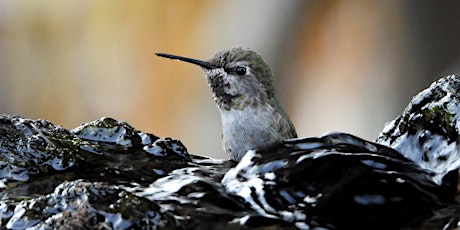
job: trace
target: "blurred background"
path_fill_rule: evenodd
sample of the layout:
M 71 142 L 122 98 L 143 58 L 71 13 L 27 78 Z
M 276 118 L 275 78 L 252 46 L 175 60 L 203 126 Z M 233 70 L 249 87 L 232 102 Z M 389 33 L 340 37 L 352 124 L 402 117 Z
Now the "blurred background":
M 206 60 L 219 50 L 235 46 L 249 47 L 262 55 L 274 72 L 277 95 L 296 126 L 299 136 L 316 136 L 333 131 L 348 132 L 372 141 L 387 123 L 401 113 L 413 96 L 439 78 L 454 73 L 460 73 L 460 1 L 369 1 L 349 0 L 315 1 L 291 0 L 287 1 L 265 0 L 207 1 L 102 1 L 80 0 L 70 1 L 50 0 L 28 1 L 0 0 L 0 113 L 13 114 L 32 119 L 45 119 L 69 129 L 101 117 L 111 117 L 125 121 L 139 130 L 160 136 L 178 138 L 187 146 L 190 153 L 221 158 L 227 158 L 221 147 L 221 130 L 220 115 L 213 101 L 204 76 L 198 67 L 189 64 L 156 57 L 153 52 L 163 52 Z

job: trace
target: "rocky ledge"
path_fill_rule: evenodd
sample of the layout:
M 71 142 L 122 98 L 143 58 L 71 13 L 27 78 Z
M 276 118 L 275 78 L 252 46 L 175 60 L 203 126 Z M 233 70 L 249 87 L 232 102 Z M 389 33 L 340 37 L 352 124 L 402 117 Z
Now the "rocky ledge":
M 460 122 L 460 76 L 453 75 L 439 80 L 413 98 L 404 113 L 386 126 L 374 143 L 348 134 L 334 133 L 319 137 L 291 139 L 269 149 L 248 151 L 239 163 L 208 158 L 189 154 L 180 141 L 138 131 L 126 123 L 109 118 L 86 123 L 70 131 L 43 120 L 32 120 L 6 115 L 0 116 L 0 224 L 2 229 L 237 229 L 255 228 L 330 229 L 445 229 L 460 228 L 459 180 L 460 157 L 459 144 Z

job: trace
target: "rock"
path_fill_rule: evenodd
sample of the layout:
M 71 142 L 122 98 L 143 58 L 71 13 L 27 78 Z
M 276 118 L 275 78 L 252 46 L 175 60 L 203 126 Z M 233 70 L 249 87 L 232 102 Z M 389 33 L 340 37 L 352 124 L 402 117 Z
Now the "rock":
M 444 176 L 451 171 L 460 168 L 460 153 L 459 149 L 460 139 L 460 75 L 451 75 L 435 82 L 428 88 L 416 95 L 401 115 L 391 122 L 387 123 L 383 131 L 375 142 L 386 145 L 395 149 L 425 169 L 437 174 L 433 179 L 440 185 Z
M 454 75 L 440 80 L 416 96 L 401 116 L 388 124 L 375 143 L 345 133 L 333 133 L 320 137 L 290 139 L 269 149 L 248 151 L 240 162 L 213 159 L 189 154 L 180 141 L 138 131 L 124 122 L 106 118 L 83 124 L 71 131 L 42 120 L 32 120 L 6 115 L 0 116 L 0 228 L 19 229 L 214 229 L 245 229 L 249 228 L 292 229 L 422 229 L 457 228 L 460 218 L 458 183 L 459 157 L 458 145 L 459 77 Z
M 84 124 L 73 130 L 69 131 L 43 120 L 30 120 L 14 116 L 2 115 L 0 119 L 0 156 L 1 190 L 0 214 L 2 227 L 18 229 L 34 226 L 48 226 L 60 223 L 64 225 L 87 226 L 95 222 L 95 227 L 110 226 L 123 229 L 127 226 L 156 226 L 149 219 L 158 220 L 159 227 L 168 218 L 159 218 L 155 203 L 129 193 L 118 187 L 124 185 L 147 185 L 159 178 L 163 177 L 173 170 L 187 166 L 191 160 L 186 149 L 179 141 L 168 138 L 161 139 L 151 134 L 143 133 L 134 129 L 126 123 L 107 118 Z M 63 216 L 79 217 L 85 212 L 92 218 L 77 219 L 71 222 L 62 222 Z M 121 213 L 133 220 L 122 219 Z M 137 203 L 145 204 L 141 210 Z M 116 218 L 109 218 L 111 214 L 119 216 Z
M 310 138 L 287 140 L 284 145 L 270 151 L 249 151 L 240 163 L 226 174 L 222 182 L 228 192 L 240 197 L 261 215 L 283 220 L 300 228 L 307 226 L 344 229 L 393 229 L 400 228 L 429 214 L 435 209 L 442 208 L 443 204 L 453 202 L 452 190 L 437 185 L 431 180 L 431 175 L 409 160 L 390 148 L 363 140 L 351 135 L 342 133 L 334 133 L 318 138 Z

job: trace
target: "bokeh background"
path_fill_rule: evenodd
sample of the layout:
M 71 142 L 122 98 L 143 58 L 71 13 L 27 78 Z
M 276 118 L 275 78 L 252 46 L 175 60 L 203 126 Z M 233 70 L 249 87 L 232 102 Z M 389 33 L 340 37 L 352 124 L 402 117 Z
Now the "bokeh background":
M 201 70 L 195 66 L 156 57 L 153 52 L 163 52 L 203 59 L 207 59 L 219 50 L 234 46 L 249 47 L 261 54 L 274 72 L 278 97 L 292 119 L 300 136 L 316 136 L 333 131 L 348 132 L 370 140 L 374 139 L 386 123 L 399 115 L 414 95 L 440 77 L 460 72 L 460 1 L 363 1 L 355 0 L 310 1 L 296 0 L 283 1 L 271 0 L 204 1 L 98 1 L 86 0 L 64 1 L 41 0 L 33 1 L 0 0 L 0 113 L 14 114 L 33 119 L 45 119 L 69 129 L 101 117 L 111 117 L 125 121 L 141 131 L 182 140 L 191 153 L 221 158 L 227 158 L 221 147 L 221 129 L 220 118 Z

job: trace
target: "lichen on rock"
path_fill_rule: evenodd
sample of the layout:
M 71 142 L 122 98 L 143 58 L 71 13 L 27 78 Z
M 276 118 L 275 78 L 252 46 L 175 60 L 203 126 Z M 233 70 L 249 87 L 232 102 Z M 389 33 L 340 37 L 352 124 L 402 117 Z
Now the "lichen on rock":
M 445 175 L 453 170 L 460 168 L 460 75 L 450 75 L 435 82 L 428 88 L 416 95 L 404 111 L 402 115 L 398 116 L 394 121 L 388 123 L 375 142 L 394 148 L 400 152 L 405 156 L 418 164 L 425 169 L 435 173 L 434 180 L 440 185 Z

